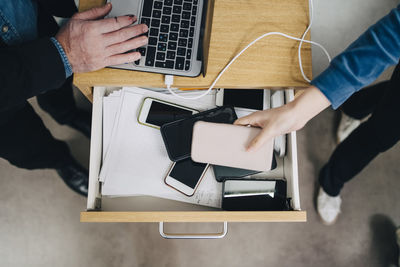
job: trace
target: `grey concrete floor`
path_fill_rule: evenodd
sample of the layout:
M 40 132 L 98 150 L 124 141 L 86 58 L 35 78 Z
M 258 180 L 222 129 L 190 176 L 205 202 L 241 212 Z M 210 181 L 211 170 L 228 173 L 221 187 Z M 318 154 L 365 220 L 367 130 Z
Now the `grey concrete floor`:
M 68 189 L 52 170 L 29 171 L 12 167 L 6 160 L 0 159 L 0 266 L 387 266 L 396 256 L 393 234 L 395 225 L 400 223 L 399 193 L 400 185 L 399 180 L 400 170 L 397 166 L 400 159 L 400 145 L 379 156 L 362 172 L 343 189 L 343 212 L 335 225 L 328 227 L 321 224 L 315 211 L 313 201 L 315 179 L 319 170 L 334 149 L 334 123 L 335 112 L 327 109 L 298 133 L 300 191 L 302 208 L 307 211 L 308 223 L 233 223 L 229 225 L 229 233 L 225 239 L 213 241 L 188 241 L 164 240 L 159 236 L 157 224 L 136 223 L 132 224 L 85 224 L 79 222 L 79 212 L 85 209 L 85 200 Z M 399 3 L 393 0 L 334 0 L 330 1 L 316 1 L 315 25 L 312 31 L 312 39 L 323 43 L 333 55 L 337 54 L 371 24 Z M 64 126 L 57 125 L 48 115 L 42 112 L 32 99 L 36 109 L 55 137 L 67 141 L 78 160 L 87 167 L 89 154 L 89 141 L 80 134 Z M 316 48 L 313 52 L 314 75 L 320 73 L 326 65 L 326 60 Z M 172 226 L 181 230 L 204 230 L 218 226 L 213 224 L 201 225 L 185 225 Z M 79 95 L 81 106 L 90 107 Z

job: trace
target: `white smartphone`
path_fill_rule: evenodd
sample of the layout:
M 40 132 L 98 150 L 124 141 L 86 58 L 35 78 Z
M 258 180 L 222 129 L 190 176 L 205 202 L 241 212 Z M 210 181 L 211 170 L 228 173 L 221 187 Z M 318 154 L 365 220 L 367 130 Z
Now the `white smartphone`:
M 190 157 L 187 159 L 173 163 L 167 175 L 164 180 L 167 185 L 187 196 L 193 196 L 196 190 L 208 168 L 209 164 L 197 163 L 192 161 Z
M 219 89 L 216 94 L 216 105 L 218 106 L 229 105 L 238 108 L 246 109 L 252 111 L 268 109 L 270 108 L 270 90 L 262 89 Z
M 164 124 L 188 117 L 200 111 L 191 108 L 171 103 L 153 98 L 147 97 L 143 101 L 138 117 L 138 121 L 140 124 L 152 127 L 158 129 Z

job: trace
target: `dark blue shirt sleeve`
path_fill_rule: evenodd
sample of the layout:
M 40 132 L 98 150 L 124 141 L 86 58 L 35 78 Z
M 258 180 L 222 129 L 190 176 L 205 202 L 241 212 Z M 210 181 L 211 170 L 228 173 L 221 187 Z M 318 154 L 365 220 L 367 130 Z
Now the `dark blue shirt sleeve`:
M 72 70 L 72 66 L 71 66 L 67 57 L 64 50 L 59 42 L 54 38 L 54 37 L 50 38 L 50 39 L 56 47 L 60 55 L 63 62 L 64 67 L 66 75 L 66 78 L 70 77 L 73 73 Z
M 382 72 L 390 66 L 398 63 L 400 56 L 400 6 L 394 9 L 386 16 L 372 26 L 343 52 L 333 59 L 329 67 L 310 83 L 317 87 L 328 99 L 331 103 L 334 109 L 338 108 L 341 104 L 347 100 L 352 94 L 376 80 Z

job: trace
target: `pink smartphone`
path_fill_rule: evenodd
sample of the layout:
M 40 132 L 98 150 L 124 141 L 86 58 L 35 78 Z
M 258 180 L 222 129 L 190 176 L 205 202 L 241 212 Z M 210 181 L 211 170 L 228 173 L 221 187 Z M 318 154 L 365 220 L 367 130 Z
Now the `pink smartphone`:
M 257 136 L 261 132 L 260 128 L 233 125 L 229 124 L 202 122 L 204 121 L 195 122 L 193 133 L 191 152 L 192 161 L 203 163 L 208 163 L 216 165 L 259 171 L 270 171 L 273 157 L 273 139 L 265 144 L 258 150 L 250 152 L 245 150 L 253 138 Z

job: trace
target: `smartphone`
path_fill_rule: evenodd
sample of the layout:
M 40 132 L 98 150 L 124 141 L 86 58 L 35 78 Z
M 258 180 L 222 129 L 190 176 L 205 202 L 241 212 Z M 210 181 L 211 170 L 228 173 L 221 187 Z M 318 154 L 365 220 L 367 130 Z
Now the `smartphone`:
M 270 108 L 270 90 L 262 89 L 219 89 L 216 94 L 216 105 L 221 106 L 225 105 L 232 106 L 236 108 L 240 108 L 247 109 L 253 111 L 258 110 L 262 110 Z
M 249 196 L 264 195 L 268 195 L 274 197 L 276 185 L 276 181 L 272 181 L 264 180 L 266 181 L 258 180 L 227 180 L 224 184 L 224 197 L 232 197 Z
M 209 165 L 208 164 L 198 163 L 193 162 L 190 158 L 173 163 L 167 175 L 164 180 L 165 184 L 175 189 L 183 194 L 187 196 L 193 196 L 205 173 Z
M 147 97 L 143 101 L 138 117 L 138 121 L 140 124 L 159 129 L 163 124 L 186 118 L 190 116 L 199 112 L 199 111 L 191 108 L 182 106 L 153 98 Z
M 230 211 L 283 211 L 290 210 L 290 203 L 287 198 L 287 183 L 283 180 L 267 180 L 263 181 L 259 180 L 226 180 L 223 185 L 222 202 L 222 209 Z

